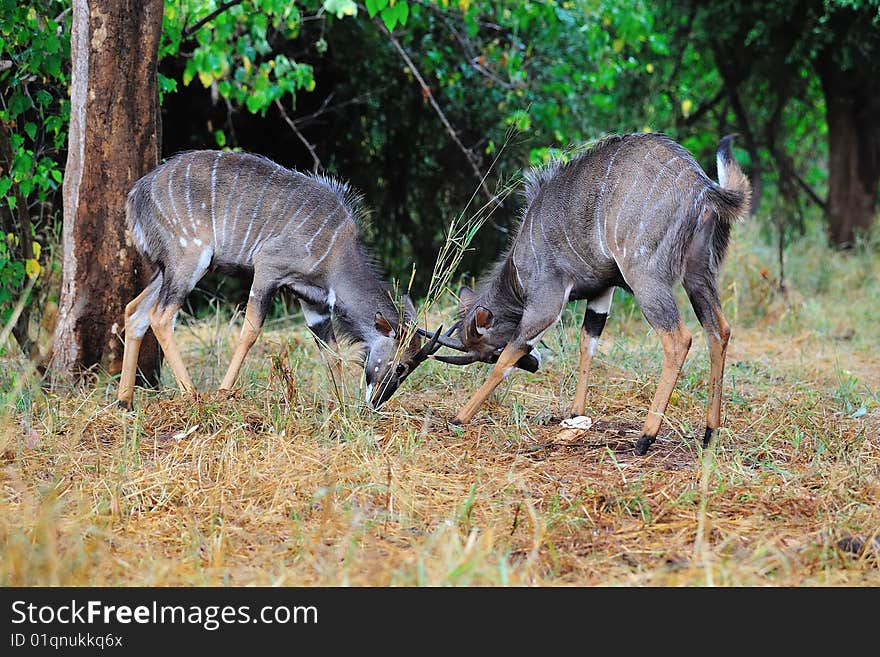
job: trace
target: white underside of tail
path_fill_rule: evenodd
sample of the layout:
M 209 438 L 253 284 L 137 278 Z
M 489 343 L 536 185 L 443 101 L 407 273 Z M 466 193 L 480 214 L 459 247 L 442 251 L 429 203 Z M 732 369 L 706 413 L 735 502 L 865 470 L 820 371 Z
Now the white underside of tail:
M 728 175 L 727 171 L 726 166 L 720 154 L 716 156 L 717 169 L 718 173 L 719 185 L 722 187 L 726 187 L 728 182 Z

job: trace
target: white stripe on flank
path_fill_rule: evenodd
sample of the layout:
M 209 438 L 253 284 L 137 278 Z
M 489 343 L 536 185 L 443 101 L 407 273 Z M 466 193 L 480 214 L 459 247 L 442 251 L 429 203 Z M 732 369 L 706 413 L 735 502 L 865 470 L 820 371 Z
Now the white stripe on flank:
M 334 232 L 328 245 L 321 257 L 309 268 L 308 273 L 312 273 L 328 255 L 335 243 L 337 236 L 339 232 L 342 228 L 344 224 L 339 224 Z M 335 301 L 335 294 L 334 296 L 334 303 Z
M 632 194 L 636 190 L 636 185 L 631 186 L 623 200 L 619 205 L 617 214 L 614 220 L 613 242 L 616 249 L 620 249 L 618 234 L 619 221 L 621 213 L 625 210 Z M 648 159 L 648 156 L 653 154 L 657 147 L 656 144 L 646 152 L 640 165 L 640 169 Z
M 291 235 L 292 234 L 296 234 L 299 230 L 317 211 L 320 204 L 316 202 L 316 204 L 310 213 L 303 218 L 292 231 Z M 300 209 L 305 205 L 306 201 L 304 201 Z M 300 213 L 298 209 L 297 214 Z
M 180 242 L 181 247 L 186 248 L 187 246 L 187 241 L 182 235 L 179 239 L 179 244 Z
M 242 240 L 242 245 L 237 257 L 239 260 L 243 256 L 245 247 L 247 246 L 249 237 L 254 223 L 261 208 L 267 190 L 271 182 L 277 171 L 277 169 L 270 174 L 262 189 L 256 204 L 255 204 L 251 219 L 248 225 L 248 228 Z
M 320 234 L 331 219 L 337 215 L 337 214 L 342 207 L 341 205 L 337 210 L 332 213 L 328 214 L 317 230 L 308 241 L 305 246 L 307 252 L 311 255 L 311 246 L 314 241 Z M 334 240 L 335 236 L 342 224 L 341 222 L 334 233 Z M 329 250 L 325 252 L 325 257 Z
M 211 180 L 211 211 L 212 233 L 212 244 L 215 249 L 217 245 L 216 234 L 216 213 L 215 209 L 216 195 L 216 180 L 217 168 L 219 161 L 223 153 L 221 150 L 217 154 L 212 165 Z
M 335 305 L 336 299 L 336 295 L 334 289 L 331 287 L 328 292 L 327 299 L 326 303 L 332 311 Z
M 536 214 L 540 214 L 543 204 L 543 196 L 540 196 L 538 200 L 538 208 L 529 220 L 529 241 L 532 253 L 539 270 L 541 269 L 540 263 L 533 239 L 533 234 L 534 218 Z
M 676 184 L 681 176 L 688 170 L 683 167 L 673 180 L 669 187 L 666 188 L 661 196 L 657 200 L 648 213 L 647 216 L 652 216 L 659 206 L 668 195 L 670 191 L 675 189 Z
M 296 178 L 292 179 L 293 189 L 288 193 L 286 197 L 279 193 L 271 209 L 266 214 L 266 219 L 261 225 L 260 229 L 254 238 L 253 243 L 247 257 L 247 262 L 252 263 L 254 257 L 262 243 L 261 238 L 265 229 L 271 225 L 275 227 L 275 234 L 280 233 L 286 224 L 285 214 L 292 204 L 295 197 L 296 185 Z M 286 198 L 285 204 L 279 213 L 276 216 L 276 207 L 282 198 Z M 277 217 L 273 224 L 272 217 Z
M 598 244 L 602 253 L 606 258 L 611 256 L 606 247 L 604 237 L 604 222 L 601 221 L 601 211 L 604 204 L 604 197 L 605 187 L 617 155 L 621 147 L 620 145 L 610 159 L 606 172 L 600 185 L 596 207 L 594 221 L 596 228 Z
M 190 224 L 193 228 L 194 233 L 197 232 L 197 227 L 195 223 L 195 219 L 193 214 L 190 190 L 190 176 L 192 160 L 195 155 L 193 152 L 190 157 L 187 164 L 185 172 L 185 203 Z
M 232 226 L 230 230 L 232 234 L 232 238 L 235 239 L 237 223 L 240 212 L 245 199 L 247 198 L 247 194 L 239 194 L 239 201 L 233 216 L 233 222 Z M 254 167 L 251 171 L 251 179 L 252 179 L 257 167 Z
M 654 207 L 656 209 L 656 204 L 652 207 L 652 211 L 645 214 L 643 211 L 648 202 L 651 200 L 656 192 L 656 189 L 660 181 L 663 177 L 664 172 L 671 163 L 679 159 L 680 158 L 676 155 L 662 165 L 650 189 L 648 194 L 646 194 L 639 209 L 639 216 L 652 216 Z M 679 177 L 681 173 L 684 169 L 679 172 Z M 665 192 L 661 199 L 665 197 Z M 677 175 L 675 180 L 679 179 Z M 667 193 L 669 188 L 666 189 Z
M 156 181 L 156 175 L 151 179 L 150 192 L 151 201 L 158 212 L 160 217 L 164 220 L 168 232 L 173 234 L 172 223 L 161 207 L 156 197 L 154 189 Z
M 188 232 L 185 225 L 180 220 L 180 214 L 178 211 L 174 202 L 173 191 L 173 174 L 178 168 L 180 163 L 180 159 L 175 161 L 174 166 L 169 168 L 168 175 L 168 194 L 171 211 L 173 212 L 175 224 L 179 224 L 184 236 L 188 236 Z
M 240 168 L 236 168 L 234 179 L 227 197 L 223 212 L 223 217 L 222 234 L 220 244 L 221 251 L 225 249 L 226 245 L 227 231 L 229 216 L 229 209 L 240 175 Z
M 704 186 L 700 193 L 694 201 L 693 205 L 694 211 L 696 211 L 703 197 L 708 189 L 708 187 Z

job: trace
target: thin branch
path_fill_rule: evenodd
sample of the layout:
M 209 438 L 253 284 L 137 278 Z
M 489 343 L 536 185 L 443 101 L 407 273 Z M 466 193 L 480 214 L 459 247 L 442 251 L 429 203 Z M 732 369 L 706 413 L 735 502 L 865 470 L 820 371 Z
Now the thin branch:
M 480 57 L 476 56 L 468 42 L 452 24 L 445 14 L 441 12 L 441 19 L 446 27 L 459 43 L 466 58 L 470 66 L 480 74 L 486 77 L 505 89 L 510 90 L 524 87 L 525 85 L 521 83 L 514 83 L 500 79 L 487 68 L 479 63 Z
M 308 141 L 296 126 L 296 122 L 290 118 L 279 99 L 275 99 L 274 103 L 280 112 L 282 117 L 297 137 L 305 146 L 309 152 L 313 160 L 313 171 L 317 172 L 322 166 L 320 159 L 319 159 L 313 146 Z
M 440 107 L 420 72 L 399 42 L 380 20 L 374 19 L 380 30 L 385 34 L 408 67 L 422 89 L 423 95 L 429 102 L 454 142 L 464 154 L 476 177 L 480 182 L 480 189 L 489 202 L 498 201 L 489 189 L 477 163 L 471 151 L 462 143 L 455 130 Z
M 244 0 L 230 0 L 225 3 L 190 27 L 186 28 L 182 31 L 182 37 L 185 38 L 189 37 L 207 23 L 211 21 L 225 11 L 237 5 L 241 4 Z
M 807 195 L 810 200 L 824 211 L 827 212 L 827 204 L 797 172 L 792 169 L 791 174 L 795 181 Z

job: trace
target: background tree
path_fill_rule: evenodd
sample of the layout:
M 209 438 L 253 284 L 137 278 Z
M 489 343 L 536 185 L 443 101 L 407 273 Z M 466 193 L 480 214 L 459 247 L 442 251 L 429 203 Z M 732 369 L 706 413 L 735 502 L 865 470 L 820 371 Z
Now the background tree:
M 124 305 L 145 286 L 147 274 L 126 238 L 124 216 L 125 197 L 133 182 L 158 163 L 158 99 L 156 89 L 156 54 L 161 33 L 163 0 L 74 0 L 71 34 L 71 114 L 68 155 L 64 179 L 63 272 L 58 323 L 54 343 L 54 373 L 71 374 L 100 364 L 112 373 L 120 369 L 122 351 L 121 330 Z M 152 338 L 140 355 L 141 369 L 148 378 L 156 378 L 160 361 L 156 342 Z
M 0 324 L 5 325 L 12 319 L 13 308 L 32 282 L 37 284 L 13 327 L 13 333 L 20 347 L 34 358 L 38 358 L 36 329 L 30 322 L 33 298 L 38 298 L 41 305 L 55 306 L 57 265 L 53 257 L 60 191 L 69 111 L 66 89 L 69 79 L 69 3 L 65 0 L 39 0 L 26 4 L 10 0 L 0 0 L 0 223 Z
M 741 132 L 750 155 L 757 205 L 767 172 L 786 207 L 773 206 L 778 221 L 802 224 L 802 203 L 814 203 L 825 215 L 830 243 L 843 247 L 852 246 L 859 232 L 866 233 L 876 216 L 880 161 L 880 4 L 874 0 L 806 0 L 704 3 L 688 1 L 671 3 L 661 11 L 664 16 L 688 23 L 675 32 L 679 49 L 692 44 L 701 52 L 712 52 L 725 99 L 722 107 L 732 118 L 731 123 Z

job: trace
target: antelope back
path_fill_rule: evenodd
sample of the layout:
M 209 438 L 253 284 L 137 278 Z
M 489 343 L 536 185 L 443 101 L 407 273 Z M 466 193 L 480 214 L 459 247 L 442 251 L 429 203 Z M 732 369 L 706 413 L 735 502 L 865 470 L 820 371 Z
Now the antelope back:
M 325 177 L 308 175 L 287 169 L 265 158 L 251 154 L 217 151 L 191 151 L 173 157 L 139 180 L 129 194 L 128 226 L 137 247 L 151 262 L 170 268 L 183 253 L 210 252 L 213 264 L 219 268 L 251 269 L 256 253 L 277 251 L 303 274 L 312 274 L 331 259 L 335 247 L 341 243 L 353 249 L 357 232 L 355 220 L 358 210 L 357 199 L 344 184 Z

